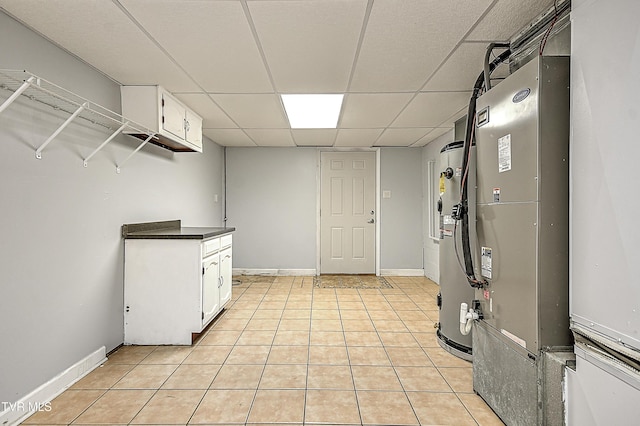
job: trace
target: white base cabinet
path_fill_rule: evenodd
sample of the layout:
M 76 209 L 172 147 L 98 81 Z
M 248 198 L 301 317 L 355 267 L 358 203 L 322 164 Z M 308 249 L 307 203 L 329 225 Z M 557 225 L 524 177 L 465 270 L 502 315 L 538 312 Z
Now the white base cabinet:
M 222 310 L 231 298 L 232 288 L 232 242 L 231 233 L 206 240 L 190 239 L 125 239 L 124 323 L 124 343 L 132 345 L 191 345 L 195 335 L 201 332 Z

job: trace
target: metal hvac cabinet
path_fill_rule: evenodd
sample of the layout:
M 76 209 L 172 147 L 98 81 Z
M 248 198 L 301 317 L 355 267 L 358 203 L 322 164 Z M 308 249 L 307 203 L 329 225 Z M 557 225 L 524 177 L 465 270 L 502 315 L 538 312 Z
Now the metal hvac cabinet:
M 484 318 L 476 323 L 473 333 L 474 362 L 473 367 L 474 389 L 506 423 L 511 425 L 562 424 L 563 412 L 561 386 L 564 362 L 571 357 L 572 336 L 569 329 L 568 292 L 569 61 L 569 57 L 536 57 L 477 100 L 477 160 L 477 231 L 481 274 L 488 283 L 487 287 L 476 292 Z

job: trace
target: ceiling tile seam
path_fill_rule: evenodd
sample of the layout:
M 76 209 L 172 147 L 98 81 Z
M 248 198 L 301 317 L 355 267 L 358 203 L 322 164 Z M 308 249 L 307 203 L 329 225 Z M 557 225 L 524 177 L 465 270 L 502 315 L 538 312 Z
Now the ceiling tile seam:
M 350 89 L 355 73 L 355 71 L 361 51 L 368 24 L 373 6 L 374 0 L 368 0 L 367 6 L 365 11 L 357 45 L 354 55 L 345 94 L 350 93 Z
M 277 96 L 281 113 L 286 122 L 289 122 L 280 93 L 277 89 L 274 79 L 261 42 L 253 19 L 248 5 L 247 0 L 241 0 L 240 2 L 255 43 L 261 58 L 274 93 Z M 295 145 L 298 146 L 291 128 L 289 128 L 290 135 Z
M 239 125 L 206 91 L 199 82 L 188 73 L 182 66 L 144 27 L 128 10 L 125 6 L 121 4 L 119 0 L 111 0 L 121 11 L 157 48 L 177 67 L 202 91 L 200 92 L 204 94 L 232 121 L 255 145 L 255 142 Z
M 497 4 L 499 0 L 494 0 L 485 10 L 471 27 L 467 31 L 456 44 L 454 47 L 435 70 L 429 75 L 425 81 L 415 93 L 412 97 L 391 122 L 389 126 L 391 127 L 394 123 L 406 109 L 409 105 L 416 98 L 419 93 L 425 93 L 424 88 L 435 75 L 453 55 L 455 52 L 462 44 L 466 38 L 479 24 L 487 15 L 493 7 Z

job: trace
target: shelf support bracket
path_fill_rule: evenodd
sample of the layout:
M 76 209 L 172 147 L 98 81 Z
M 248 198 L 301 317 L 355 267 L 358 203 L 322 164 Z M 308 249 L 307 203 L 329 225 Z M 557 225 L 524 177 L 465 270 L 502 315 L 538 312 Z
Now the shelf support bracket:
M 41 154 L 43 149 L 69 125 L 84 109 L 88 107 L 88 103 L 85 102 L 48 138 L 36 151 L 35 155 L 37 159 L 43 158 Z
M 19 97 L 31 84 L 35 80 L 35 76 L 31 76 L 25 81 L 23 83 L 10 97 L 6 99 L 4 103 L 0 107 L 0 114 Z
M 120 127 L 107 139 L 100 145 L 90 154 L 84 159 L 83 163 L 84 167 L 88 167 L 88 161 L 98 152 L 105 146 L 114 139 L 117 135 L 121 133 L 124 128 L 128 126 L 129 122 L 127 121 Z
M 121 171 L 121 167 L 134 155 L 146 145 L 155 135 L 154 133 L 150 134 L 149 134 L 147 138 L 131 153 L 130 153 L 128 157 L 119 164 L 116 165 L 116 173 L 120 173 Z

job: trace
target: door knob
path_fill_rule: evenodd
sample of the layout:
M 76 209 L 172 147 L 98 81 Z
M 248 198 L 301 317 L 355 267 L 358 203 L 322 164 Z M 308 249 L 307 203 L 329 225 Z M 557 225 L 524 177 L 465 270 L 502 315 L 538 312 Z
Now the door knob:
M 374 219 L 372 219 L 374 218 L 370 219 L 366 222 L 368 223 L 372 223 L 370 224 L 374 223 Z

